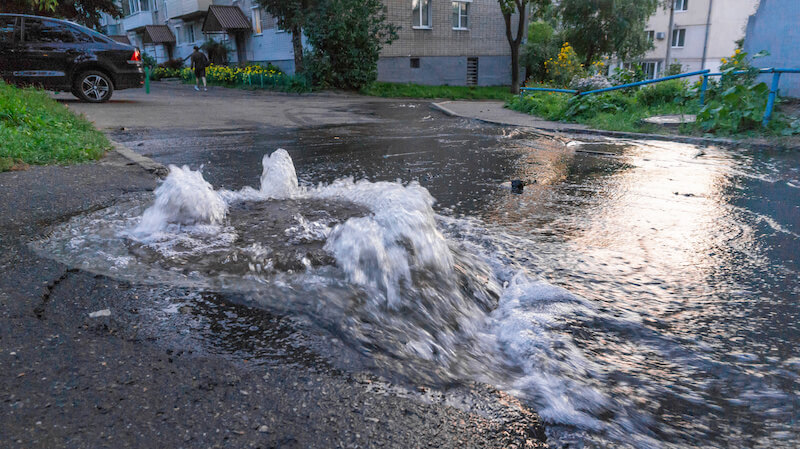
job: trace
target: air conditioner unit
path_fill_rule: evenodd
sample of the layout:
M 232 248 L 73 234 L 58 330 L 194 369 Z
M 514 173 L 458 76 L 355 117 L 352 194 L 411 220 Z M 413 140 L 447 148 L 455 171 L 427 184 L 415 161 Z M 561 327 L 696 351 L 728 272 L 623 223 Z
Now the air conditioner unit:
M 666 33 L 664 32 L 657 32 L 656 35 L 656 39 L 660 40 L 664 40 L 666 36 Z

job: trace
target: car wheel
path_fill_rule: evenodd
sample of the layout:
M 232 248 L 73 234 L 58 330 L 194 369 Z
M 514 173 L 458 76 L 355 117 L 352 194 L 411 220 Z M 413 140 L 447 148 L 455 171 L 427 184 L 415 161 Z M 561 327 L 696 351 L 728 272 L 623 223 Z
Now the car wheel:
M 73 93 L 80 99 L 87 102 L 96 103 L 104 102 L 110 99 L 113 93 L 113 84 L 107 75 L 98 71 L 87 71 L 82 73 L 78 76 L 74 85 Z

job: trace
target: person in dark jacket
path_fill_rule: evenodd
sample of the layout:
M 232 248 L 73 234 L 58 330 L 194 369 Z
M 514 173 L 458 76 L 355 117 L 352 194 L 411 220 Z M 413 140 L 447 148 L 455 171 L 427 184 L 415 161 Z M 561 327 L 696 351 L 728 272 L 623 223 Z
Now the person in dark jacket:
M 209 58 L 202 52 L 198 46 L 194 46 L 194 52 L 190 55 L 191 61 L 191 68 L 193 69 L 196 79 L 195 90 L 199 91 L 199 83 L 202 78 L 203 90 L 207 92 L 206 69 L 209 65 Z

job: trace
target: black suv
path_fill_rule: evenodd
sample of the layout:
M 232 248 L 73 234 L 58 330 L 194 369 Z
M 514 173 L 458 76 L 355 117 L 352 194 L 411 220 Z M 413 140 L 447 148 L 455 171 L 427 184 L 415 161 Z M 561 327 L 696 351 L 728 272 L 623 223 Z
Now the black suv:
M 7 82 L 19 85 L 35 85 L 49 90 L 68 91 L 82 100 L 97 103 L 107 101 L 115 90 L 142 87 L 145 82 L 141 55 L 138 49 L 130 45 L 117 42 L 99 33 L 68 21 L 36 16 L 12 14 L 0 14 L 0 77 Z

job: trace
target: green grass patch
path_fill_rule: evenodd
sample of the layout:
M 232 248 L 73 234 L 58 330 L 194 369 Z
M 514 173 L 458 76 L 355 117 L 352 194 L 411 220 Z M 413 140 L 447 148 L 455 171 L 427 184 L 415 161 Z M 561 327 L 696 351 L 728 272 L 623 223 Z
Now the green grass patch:
M 432 86 L 414 84 L 375 82 L 361 89 L 360 93 L 365 95 L 389 98 L 412 98 L 435 99 L 466 100 L 501 100 L 505 101 L 510 99 L 514 96 L 510 93 L 509 87 L 501 86 Z
M 21 89 L 6 84 L 0 81 L 0 172 L 25 164 L 37 165 L 74 163 L 100 159 L 111 146 L 107 138 L 93 127 L 91 123 L 68 110 L 65 106 L 53 100 L 43 91 L 32 88 Z
M 521 97 L 515 97 L 508 101 L 507 105 L 510 109 L 534 115 L 549 120 L 584 124 L 593 128 L 613 131 L 659 133 L 669 132 L 664 128 L 641 121 L 645 118 L 657 115 L 696 114 L 700 109 L 699 103 L 689 95 L 686 85 L 679 80 L 675 82 L 665 82 L 637 90 L 631 89 L 579 97 L 570 94 L 546 92 L 529 93 Z
M 672 80 L 640 88 L 634 88 L 584 96 L 575 96 L 571 94 L 546 92 L 527 93 L 522 97 L 511 98 L 505 105 L 510 109 L 534 115 L 548 120 L 583 124 L 595 129 L 615 131 L 665 134 L 678 132 L 693 135 L 731 136 L 736 138 L 786 136 L 800 133 L 800 120 L 776 112 L 767 129 L 760 126 L 766 103 L 766 85 L 762 84 L 751 86 L 737 85 L 726 90 L 716 89 L 707 91 L 705 108 L 700 105 L 696 88 L 681 80 Z M 674 115 L 691 114 L 699 116 L 697 122 L 682 125 L 676 130 L 642 122 L 646 118 L 659 115 Z

